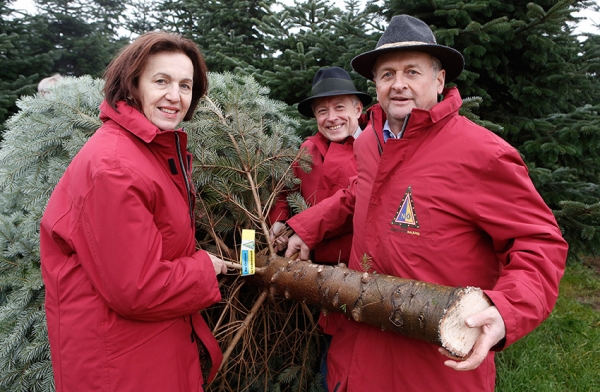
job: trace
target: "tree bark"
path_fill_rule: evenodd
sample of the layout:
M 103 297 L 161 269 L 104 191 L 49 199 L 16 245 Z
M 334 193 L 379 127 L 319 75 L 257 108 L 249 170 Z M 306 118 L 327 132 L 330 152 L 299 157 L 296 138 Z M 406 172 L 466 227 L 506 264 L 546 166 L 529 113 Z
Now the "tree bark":
M 334 266 L 315 264 L 305 261 L 298 261 L 276 256 L 271 258 L 266 267 L 259 270 L 255 279 L 260 279 L 262 284 L 269 287 L 270 296 L 280 296 L 318 306 L 324 313 L 333 312 L 342 313 L 354 320 L 444 347 L 454 355 L 464 357 L 468 355 L 480 333 L 480 328 L 468 328 L 464 321 L 468 317 L 492 305 L 481 289 L 473 287 L 457 288 L 444 286 L 386 275 L 374 274 L 349 269 L 343 266 Z

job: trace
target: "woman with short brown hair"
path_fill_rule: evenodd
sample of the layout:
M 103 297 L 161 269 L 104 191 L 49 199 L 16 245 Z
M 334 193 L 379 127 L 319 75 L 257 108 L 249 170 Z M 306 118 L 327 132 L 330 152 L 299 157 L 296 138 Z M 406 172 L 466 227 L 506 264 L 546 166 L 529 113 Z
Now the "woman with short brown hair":
M 195 193 L 191 179 L 191 156 L 186 150 L 187 136 L 183 130 L 177 128 L 182 120 L 190 119 L 198 102 L 207 90 L 206 66 L 199 50 L 192 41 L 173 34 L 153 32 L 141 36 L 119 53 L 106 70 L 105 100 L 100 106 L 102 125 L 74 158 L 52 194 L 41 222 L 40 245 L 43 277 L 46 289 L 46 312 L 56 391 L 202 391 L 203 379 L 199 358 L 199 349 L 209 351 L 213 369 L 206 369 L 210 381 L 214 376 L 222 358 L 219 346 L 198 311 L 221 300 L 216 275 L 227 271 L 221 259 L 202 250 L 196 250 L 194 212 Z

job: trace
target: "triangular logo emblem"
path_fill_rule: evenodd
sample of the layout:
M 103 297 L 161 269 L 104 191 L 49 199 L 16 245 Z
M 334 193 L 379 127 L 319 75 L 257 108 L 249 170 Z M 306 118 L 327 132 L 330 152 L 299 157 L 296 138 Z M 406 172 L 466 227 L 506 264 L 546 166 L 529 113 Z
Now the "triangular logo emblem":
M 413 199 L 412 194 L 412 189 L 410 185 L 406 191 L 403 198 L 395 217 L 391 223 L 395 225 L 398 225 L 404 228 L 419 228 L 418 218 L 417 217 Z

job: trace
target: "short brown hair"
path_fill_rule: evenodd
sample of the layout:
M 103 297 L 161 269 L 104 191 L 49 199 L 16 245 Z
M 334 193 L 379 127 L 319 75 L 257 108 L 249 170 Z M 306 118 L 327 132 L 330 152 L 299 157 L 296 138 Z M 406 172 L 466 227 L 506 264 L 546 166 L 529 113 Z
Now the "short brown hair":
M 142 106 L 138 87 L 139 79 L 150 56 L 160 53 L 181 53 L 190 58 L 194 69 L 191 104 L 184 118 L 185 122 L 191 119 L 199 101 L 208 89 L 207 68 L 203 57 L 198 47 L 192 40 L 185 38 L 180 35 L 161 31 L 155 31 L 143 34 L 130 44 L 121 50 L 108 66 L 104 74 L 105 83 L 104 90 L 106 102 L 116 110 L 116 101 L 126 101 L 133 107 L 141 110 Z

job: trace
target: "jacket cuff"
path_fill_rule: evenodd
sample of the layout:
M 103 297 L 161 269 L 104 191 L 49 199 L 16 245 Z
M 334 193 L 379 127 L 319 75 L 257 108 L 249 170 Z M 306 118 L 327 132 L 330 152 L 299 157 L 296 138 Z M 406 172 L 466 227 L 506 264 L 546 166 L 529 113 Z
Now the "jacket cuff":
M 296 219 L 297 215 L 286 221 L 287 226 L 291 228 L 302 240 L 308 247 L 310 249 L 314 249 L 314 248 L 318 242 L 314 236 L 302 225 L 303 224 Z

